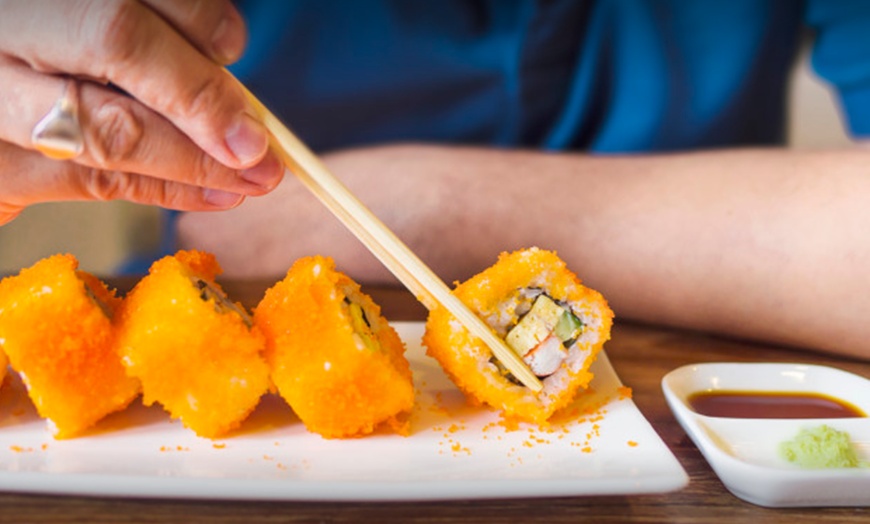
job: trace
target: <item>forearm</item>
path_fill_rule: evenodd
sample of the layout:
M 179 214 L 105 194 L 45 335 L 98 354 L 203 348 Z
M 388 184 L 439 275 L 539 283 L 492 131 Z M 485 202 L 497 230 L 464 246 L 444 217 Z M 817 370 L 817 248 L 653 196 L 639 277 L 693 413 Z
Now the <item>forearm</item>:
M 493 263 L 498 252 L 533 245 L 556 250 L 583 280 L 606 295 L 617 316 L 870 357 L 870 328 L 863 328 L 870 301 L 862 288 L 863 270 L 870 255 L 870 239 L 865 239 L 870 221 L 866 195 L 870 195 L 870 179 L 862 170 L 865 152 L 805 153 L 782 151 L 740 151 L 674 155 L 605 157 L 473 149 L 399 147 L 347 152 L 326 159 L 333 169 L 415 252 L 448 282 L 465 278 Z M 273 194 L 226 213 L 188 216 L 181 222 L 184 244 L 215 251 L 230 275 L 279 275 L 298 256 L 316 253 L 334 256 L 341 268 L 364 282 L 385 282 L 392 277 L 291 177 Z
M 592 286 L 603 290 L 620 316 L 725 334 L 870 357 L 870 329 L 864 327 L 870 303 L 864 284 L 870 253 L 870 209 L 866 203 L 870 193 L 870 179 L 862 166 L 866 152 L 806 153 L 760 150 L 642 158 L 600 159 L 592 162 L 624 180 L 603 181 L 602 204 L 595 208 L 582 235 L 583 243 L 592 238 L 588 252 L 581 243 L 562 243 L 558 247 Z

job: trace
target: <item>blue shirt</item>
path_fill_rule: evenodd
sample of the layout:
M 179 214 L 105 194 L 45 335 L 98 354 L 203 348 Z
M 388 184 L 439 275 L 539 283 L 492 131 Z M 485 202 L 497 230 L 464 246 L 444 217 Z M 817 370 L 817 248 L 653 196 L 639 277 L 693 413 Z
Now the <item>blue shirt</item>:
M 248 51 L 231 69 L 290 127 L 316 151 L 397 141 L 421 141 L 608 153 L 685 150 L 750 145 L 776 145 L 784 142 L 787 82 L 805 31 L 814 31 L 813 67 L 837 89 L 853 136 L 870 136 L 870 0 L 239 0 L 250 31 Z M 173 223 L 168 220 L 162 253 L 174 252 Z M 127 266 L 128 271 L 142 271 L 150 260 Z
M 605 152 L 665 151 L 784 142 L 787 82 L 805 29 L 817 31 L 818 37 L 813 59 L 816 70 L 839 88 L 853 134 L 870 134 L 870 0 L 447 0 L 307 0 L 247 0 L 239 3 L 250 26 L 249 50 L 233 71 L 314 149 L 322 151 L 351 146 L 396 141 L 421 141 Z

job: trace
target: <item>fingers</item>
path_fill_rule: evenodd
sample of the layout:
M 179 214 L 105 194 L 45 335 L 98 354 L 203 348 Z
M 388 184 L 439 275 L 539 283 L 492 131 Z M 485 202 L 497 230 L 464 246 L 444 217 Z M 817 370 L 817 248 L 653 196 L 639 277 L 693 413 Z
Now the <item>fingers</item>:
M 241 15 L 229 1 L 223 0 L 140 0 L 148 5 L 203 53 L 220 64 L 230 64 L 241 57 L 246 41 L 246 31 Z
M 127 172 L 245 195 L 261 195 L 276 187 L 283 175 L 283 169 L 276 154 L 270 152 L 254 167 L 239 171 L 225 166 L 203 151 L 168 121 L 135 100 L 93 83 L 79 81 L 79 114 L 85 141 L 84 152 L 75 162 L 104 171 Z M 65 80 L 34 72 L 25 66 L 0 59 L 0 109 L 9 117 L 0 128 L 0 139 L 33 150 L 30 134 L 34 126 L 49 109 L 60 94 Z
M 101 1 L 6 0 L 1 6 L 4 14 L 0 19 L 0 51 L 26 63 L 35 71 L 68 73 L 110 81 L 154 111 L 162 115 L 189 137 L 194 143 L 223 164 L 238 169 L 253 166 L 263 158 L 268 148 L 268 135 L 265 129 L 252 115 L 239 86 L 211 57 L 199 50 L 210 48 L 217 54 L 214 34 L 219 42 L 228 38 L 229 55 L 237 52 L 237 13 L 223 0 L 211 4 L 224 7 L 207 9 L 208 2 L 152 0 L 147 4 L 133 0 Z M 208 14 L 200 21 L 196 16 L 198 12 Z M 178 28 L 190 32 L 190 38 L 179 32 Z
M 220 66 L 239 57 L 246 39 L 243 21 L 229 0 L 0 0 L 0 114 L 5 115 L 0 124 L 0 224 L 12 219 L 25 207 L 33 203 L 58 200 L 125 200 L 180 210 L 216 210 L 236 206 L 248 195 L 261 195 L 277 185 L 285 172 L 278 156 L 268 149 L 268 132 L 252 115 L 239 85 Z M 30 132 L 62 93 L 64 78 L 51 72 L 74 77 L 79 84 L 79 113 L 86 151 L 73 161 L 57 162 L 32 151 Z M 118 86 L 126 95 L 84 79 L 96 79 Z
M 135 174 L 91 168 L 70 162 L 61 162 L 50 160 L 35 152 L 24 150 L 8 143 L 0 142 L 0 171 L 2 178 L 0 197 L 0 225 L 11 220 L 26 206 L 39 202 L 79 200 L 111 200 L 120 199 L 172 209 L 195 211 L 204 211 L 225 209 L 237 206 L 243 201 L 244 196 Z

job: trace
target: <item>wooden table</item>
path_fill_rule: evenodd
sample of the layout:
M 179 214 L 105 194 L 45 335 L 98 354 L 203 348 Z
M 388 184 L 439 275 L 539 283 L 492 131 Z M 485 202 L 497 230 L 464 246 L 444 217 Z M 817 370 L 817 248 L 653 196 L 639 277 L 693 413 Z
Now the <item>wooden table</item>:
M 673 417 L 662 395 L 660 381 L 668 371 L 687 363 L 717 361 L 763 361 L 796 362 L 831 365 L 870 377 L 870 363 L 707 336 L 699 334 L 617 321 L 606 351 L 620 379 L 633 390 L 634 401 L 691 477 L 688 486 L 677 492 L 656 495 L 404 503 L 358 503 L 238 502 L 118 499 L 10 494 L 0 494 L 0 522 L 93 523 L 169 522 L 260 523 L 295 522 L 547 522 L 636 522 L 774 523 L 863 522 L 870 518 L 870 510 L 857 508 L 768 509 L 744 502 L 728 492 Z M 426 311 L 404 291 L 369 289 L 390 320 L 421 320 Z M 250 307 L 258 301 L 269 282 L 226 282 L 225 287 L 232 297 Z M 128 283 L 120 281 L 113 283 L 123 290 Z

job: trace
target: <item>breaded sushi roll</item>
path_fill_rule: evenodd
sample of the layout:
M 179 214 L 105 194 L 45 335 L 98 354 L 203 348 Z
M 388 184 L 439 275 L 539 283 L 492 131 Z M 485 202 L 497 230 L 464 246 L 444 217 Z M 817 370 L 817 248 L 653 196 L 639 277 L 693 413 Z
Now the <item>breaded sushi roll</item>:
M 268 366 L 263 356 L 264 338 L 242 306 L 230 301 L 215 280 L 221 269 L 213 255 L 196 251 L 180 251 L 153 263 L 149 271 L 126 297 L 119 319 L 118 348 L 128 373 L 142 381 L 144 403 L 148 406 L 158 401 L 171 415 L 200 436 L 210 438 L 218 437 L 240 425 L 270 387 Z
M 333 260 L 327 257 L 314 256 L 300 259 L 289 269 L 284 279 L 268 290 L 254 312 L 255 323 L 264 331 L 267 342 L 267 356 L 272 372 L 272 379 L 279 392 L 309 430 L 329 439 L 366 435 L 383 423 L 402 434 L 408 426 L 403 417 L 414 405 L 414 392 L 409 364 L 404 355 L 405 347 L 398 335 L 381 314 L 379 306 L 349 277 L 335 269 Z
M 139 395 L 139 381 L 126 375 L 115 346 L 113 318 L 121 300 L 99 280 L 89 273 L 78 271 L 78 261 L 71 255 L 54 255 L 0 282 L 0 346 L 8 358 L 11 366 L 21 377 L 40 416 L 46 419 L 55 437 L 60 439 L 76 436 L 110 413 L 123 409 Z
M 510 253 L 502 253 L 496 264 L 458 286 L 453 292 L 494 330 L 543 382 L 543 390 L 536 393 L 522 385 L 495 357 L 483 342 L 469 334 L 461 324 L 443 308 L 434 309 L 428 317 L 423 342 L 428 354 L 438 360 L 448 375 L 474 404 L 483 403 L 502 411 L 508 418 L 540 423 L 546 421 L 553 413 L 570 403 L 577 391 L 587 387 L 592 377 L 589 368 L 609 336 L 613 315 L 604 298 L 597 292 L 585 287 L 554 252 L 531 248 Z

